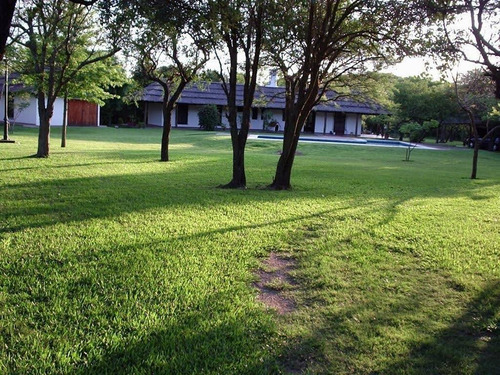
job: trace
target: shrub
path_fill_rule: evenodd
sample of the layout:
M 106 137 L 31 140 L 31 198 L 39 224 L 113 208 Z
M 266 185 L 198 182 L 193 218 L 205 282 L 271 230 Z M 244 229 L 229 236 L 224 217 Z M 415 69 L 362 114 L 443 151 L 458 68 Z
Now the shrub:
M 203 129 L 209 131 L 213 130 L 220 125 L 220 116 L 216 106 L 214 105 L 204 105 L 198 113 L 199 121 L 199 126 Z
M 432 129 L 434 129 L 438 126 L 438 122 L 434 120 L 424 121 L 422 125 L 418 123 L 414 122 L 406 123 L 401 126 L 399 131 L 403 134 L 409 137 L 410 142 L 418 143 L 422 142 Z

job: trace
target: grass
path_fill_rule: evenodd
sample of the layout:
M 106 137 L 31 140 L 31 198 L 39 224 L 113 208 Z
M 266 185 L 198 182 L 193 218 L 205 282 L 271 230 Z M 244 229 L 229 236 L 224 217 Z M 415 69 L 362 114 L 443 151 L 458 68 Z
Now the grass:
M 159 163 L 159 129 L 69 128 L 67 149 L 58 148 L 58 129 L 53 130 L 52 153 L 49 159 L 29 158 L 36 150 L 37 130 L 18 128 L 10 135 L 17 143 L 0 145 L 0 374 L 273 374 L 284 373 L 329 374 L 500 374 L 500 153 L 480 152 L 479 180 L 470 180 L 471 150 L 434 151 L 414 150 L 411 163 L 403 162 L 405 149 L 315 144 L 300 144 L 293 173 L 293 191 L 279 192 L 260 189 L 271 182 L 280 146 L 279 142 L 249 141 L 247 157 L 248 190 L 222 190 L 215 187 L 230 180 L 231 155 L 229 138 L 198 131 L 172 131 L 171 163 Z M 297 263 L 292 273 L 297 285 L 285 292 L 296 300 L 297 310 L 281 317 L 258 302 L 253 284 L 256 269 L 271 251 L 291 255 Z

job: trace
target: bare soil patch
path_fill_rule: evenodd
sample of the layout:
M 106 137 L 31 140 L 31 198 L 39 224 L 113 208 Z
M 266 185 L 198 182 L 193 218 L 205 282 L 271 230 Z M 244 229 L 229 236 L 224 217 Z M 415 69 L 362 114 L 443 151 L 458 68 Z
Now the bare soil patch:
M 292 299 L 284 295 L 286 290 L 290 290 L 296 284 L 289 273 L 295 266 L 295 259 L 288 256 L 271 252 L 270 256 L 262 262 L 262 267 L 256 273 L 258 279 L 254 285 L 259 291 L 258 300 L 270 308 L 276 310 L 279 315 L 290 313 L 296 309 L 296 304 Z

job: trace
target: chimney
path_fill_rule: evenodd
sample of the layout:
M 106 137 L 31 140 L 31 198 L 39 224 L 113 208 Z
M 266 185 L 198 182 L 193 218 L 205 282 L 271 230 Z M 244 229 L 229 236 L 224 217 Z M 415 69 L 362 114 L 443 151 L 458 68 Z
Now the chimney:
M 271 69 L 269 75 L 270 73 L 270 78 L 268 87 L 277 87 L 277 70 L 275 69 Z

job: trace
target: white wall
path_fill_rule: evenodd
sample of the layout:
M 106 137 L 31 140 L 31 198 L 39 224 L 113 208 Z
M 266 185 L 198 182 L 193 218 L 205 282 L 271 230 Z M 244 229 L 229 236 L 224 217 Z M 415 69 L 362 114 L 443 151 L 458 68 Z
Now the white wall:
M 62 98 L 57 98 L 54 104 L 54 110 L 53 115 L 50 122 L 51 126 L 62 126 L 63 124 L 63 117 L 64 103 L 64 99 Z
M 356 114 L 347 114 L 346 118 L 345 135 L 360 135 L 361 133 L 361 116 Z M 357 130 L 356 127 L 356 123 L 357 125 Z
M 283 120 L 283 110 L 279 109 L 265 109 L 265 112 L 269 113 L 270 111 L 272 114 L 272 116 L 268 122 L 275 121 L 279 124 L 279 130 L 282 131 L 284 130 L 284 126 L 285 122 Z M 263 129 L 264 124 L 264 120 L 261 120 L 261 112 L 259 109 L 259 115 L 258 120 L 251 120 L 257 122 L 257 127 L 254 129 Z
M 199 127 L 199 121 L 198 114 L 199 110 L 204 106 L 198 105 L 189 105 L 188 108 L 188 119 L 187 124 L 178 124 L 176 125 L 175 116 L 176 115 L 173 115 L 172 122 L 173 126 L 175 126 L 182 128 L 183 127 Z
M 199 127 L 198 111 L 204 106 L 200 105 L 189 105 L 188 110 L 188 119 L 187 124 L 176 124 L 176 120 L 175 113 L 172 114 L 172 126 L 181 128 L 186 127 L 194 128 Z M 148 103 L 147 109 L 148 115 L 148 125 L 159 126 L 163 126 L 163 117 L 160 103 Z M 273 113 L 270 121 L 274 120 L 277 121 L 281 131 L 284 127 L 284 122 L 282 119 L 282 110 L 278 109 L 271 110 L 269 108 L 267 111 Z M 259 108 L 258 119 L 251 119 L 251 130 L 262 130 L 264 121 L 261 118 L 261 111 Z M 227 111 L 223 111 L 221 118 L 221 122 L 227 127 L 229 126 L 227 115 Z M 241 119 L 241 113 L 238 113 L 238 118 Z
M 31 97 L 27 98 L 23 97 L 14 97 L 14 116 L 13 121 L 24 124 L 33 125 L 39 125 L 39 120 L 37 100 L 35 97 Z M 25 107 L 23 106 L 28 105 Z
M 333 113 L 321 112 L 317 112 L 316 115 L 316 119 L 314 133 L 317 134 L 330 134 L 330 132 L 333 132 L 334 126 L 334 115 Z M 326 122 L 325 124 L 325 120 L 326 118 Z
M 334 129 L 334 113 L 317 112 L 314 132 L 317 134 L 330 134 Z M 356 114 L 346 114 L 345 135 L 361 135 L 361 116 Z M 161 104 L 157 103 L 148 103 L 148 125 L 163 126 Z M 178 128 L 187 127 L 194 128 L 199 127 L 198 111 L 204 106 L 200 105 L 189 105 L 188 110 L 188 119 L 187 124 L 177 124 Z M 282 109 L 268 109 L 265 111 L 273 113 L 270 121 L 274 121 L 278 122 L 280 131 L 284 130 L 284 122 L 282 119 Z M 263 123 L 261 109 L 259 110 L 257 119 L 251 119 L 251 130 L 263 130 Z M 227 112 L 223 110 L 222 117 L 222 123 L 227 127 L 229 126 L 227 116 Z M 172 127 L 176 126 L 175 112 L 172 115 Z M 237 113 L 240 120 L 241 118 L 241 113 Z M 357 133 L 356 130 L 356 123 L 357 125 Z M 326 125 L 325 123 L 326 116 Z
M 148 103 L 148 123 L 145 125 L 162 126 L 163 126 L 163 120 L 161 105 L 160 103 Z

